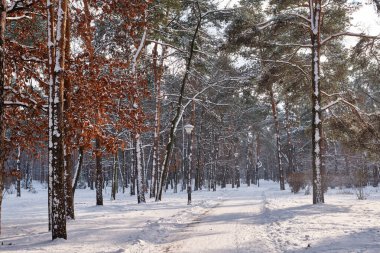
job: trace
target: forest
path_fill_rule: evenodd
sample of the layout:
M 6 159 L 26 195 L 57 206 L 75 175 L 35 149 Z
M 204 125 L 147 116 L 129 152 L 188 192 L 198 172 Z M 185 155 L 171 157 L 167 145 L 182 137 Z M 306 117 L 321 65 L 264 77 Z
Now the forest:
M 355 201 L 372 201 L 374 217 L 380 217 L 380 195 L 376 194 L 379 186 L 380 158 L 380 0 L 91 0 L 0 0 L 0 225 L 4 222 L 1 213 L 5 212 L 5 225 L 0 226 L 0 241 L 12 243 L 10 214 L 28 206 L 17 205 L 23 199 L 35 198 L 39 208 L 44 208 L 44 228 L 50 239 L 70 239 L 70 226 L 81 220 L 77 207 L 91 195 L 89 206 L 123 205 L 120 201 L 133 199 L 133 207 L 147 212 L 157 205 L 165 212 L 165 203 L 183 203 L 192 215 L 205 215 L 220 204 L 208 206 L 211 200 L 239 197 L 239 191 L 248 198 L 249 191 L 263 203 L 263 212 L 272 208 L 269 194 L 300 200 L 314 210 L 334 213 L 331 205 L 340 200 L 334 192 L 352 191 Z M 265 252 L 297 252 L 279 246 Z M 154 248 L 154 252 L 174 252 L 172 244 L 167 250 Z M 380 252 L 377 244 L 367 252 Z M 202 223 L 201 218 L 191 216 L 190 220 Z M 146 247 L 129 252 L 148 252 Z M 190 248 L 189 252 L 210 252 Z M 375 192 L 372 197 L 367 194 L 369 188 Z M 21 247 L 14 250 L 27 250 Z

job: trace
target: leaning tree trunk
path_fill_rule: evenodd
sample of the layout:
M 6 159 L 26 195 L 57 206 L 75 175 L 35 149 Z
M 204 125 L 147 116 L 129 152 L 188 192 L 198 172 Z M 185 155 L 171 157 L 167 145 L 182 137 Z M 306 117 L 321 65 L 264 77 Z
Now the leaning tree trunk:
M 4 47 L 5 40 L 5 36 L 6 12 L 7 0 L 1 0 L 0 5 L 0 235 L 1 233 L 1 210 L 3 194 L 4 183 L 2 182 L 4 181 L 3 177 L 4 173 L 5 157 L 5 122 L 4 124 L 5 116 L 5 106 L 4 102 L 5 98 L 5 93 L 4 89 L 5 83 L 5 45 Z
M 57 12 L 57 21 L 55 41 L 55 64 L 53 76 L 55 78 L 50 79 L 49 106 L 49 171 L 51 171 L 51 211 L 51 223 L 52 239 L 62 238 L 67 239 L 66 224 L 66 210 L 65 195 L 64 172 L 64 166 L 63 123 L 63 101 L 64 81 L 65 59 L 65 49 L 66 43 L 65 38 L 67 10 L 67 0 L 59 0 Z M 52 34 L 49 34 L 49 47 L 52 40 Z M 49 63 L 53 64 L 52 59 L 49 59 Z M 48 10 L 51 4 L 48 0 Z M 51 30 L 48 26 L 49 33 Z
M 79 147 L 78 155 L 78 159 L 72 184 L 72 192 L 73 196 L 75 195 L 75 191 L 77 187 L 77 186 L 80 176 L 83 165 L 83 157 L 84 147 L 82 146 Z
M 321 102 L 320 79 L 320 51 L 321 43 L 320 39 L 321 11 L 321 0 L 312 0 L 310 8 L 311 31 L 312 59 L 312 91 L 313 89 L 312 98 L 312 158 L 313 180 L 313 204 L 324 203 L 324 197 L 322 181 L 322 155 L 321 151 L 322 137 L 322 117 Z
M 195 41 L 199 31 L 201 24 L 202 20 L 200 16 L 199 17 L 196 28 L 194 32 L 192 40 L 190 46 L 189 56 L 187 60 L 185 73 L 182 81 L 179 99 L 177 105 L 175 118 L 171 121 L 171 125 L 168 142 L 166 146 L 165 154 L 164 156 L 161 174 L 159 179 L 158 190 L 156 194 L 156 201 L 161 201 L 163 188 L 166 181 L 169 168 L 170 159 L 174 146 L 176 135 L 177 128 L 180 121 L 184 112 L 183 101 L 185 93 L 185 88 L 188 81 L 188 78 L 192 63 L 192 61 L 195 49 Z M 199 5 L 198 6 L 199 15 L 201 16 Z

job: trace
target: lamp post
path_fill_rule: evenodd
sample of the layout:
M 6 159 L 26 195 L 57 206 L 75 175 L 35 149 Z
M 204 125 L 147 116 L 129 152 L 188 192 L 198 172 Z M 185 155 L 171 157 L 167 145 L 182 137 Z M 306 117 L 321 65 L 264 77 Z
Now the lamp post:
M 194 128 L 194 126 L 190 124 L 188 124 L 184 126 L 184 128 L 187 134 L 187 145 L 188 143 L 186 164 L 187 174 L 187 187 L 188 201 L 188 205 L 191 205 L 191 163 L 192 149 L 191 142 L 192 138 L 191 137 L 192 131 Z
M 233 178 L 235 184 L 236 182 L 236 187 L 239 188 L 240 186 L 240 178 L 239 163 L 238 158 L 239 154 L 237 152 L 234 154 L 235 158 L 235 167 L 233 173 Z

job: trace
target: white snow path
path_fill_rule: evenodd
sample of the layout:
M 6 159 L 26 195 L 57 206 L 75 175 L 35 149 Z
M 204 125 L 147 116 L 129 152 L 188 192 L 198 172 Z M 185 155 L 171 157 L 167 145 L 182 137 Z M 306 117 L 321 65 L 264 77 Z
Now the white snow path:
M 264 191 L 259 190 L 249 195 L 240 196 L 238 190 L 229 194 L 228 199 L 223 200 L 222 202 L 191 223 L 182 231 L 175 235 L 176 241 L 168 246 L 163 252 L 184 253 L 197 252 L 212 253 L 216 252 L 221 253 L 229 253 L 235 252 L 239 253 L 248 252 L 254 253 L 271 252 L 277 252 L 272 241 L 268 236 L 265 224 L 257 221 L 265 219 L 265 196 Z
M 76 210 L 76 221 L 68 221 L 68 240 L 51 241 L 51 235 L 47 230 L 47 189 L 39 188 L 36 194 L 23 192 L 21 198 L 16 198 L 15 194 L 5 195 L 3 206 L 3 216 L 2 233 L 0 237 L 0 252 L 55 253 L 159 253 L 163 252 L 174 253 L 221 253 L 228 252 L 309 253 L 327 252 L 332 253 L 380 253 L 380 192 L 378 188 L 367 187 L 368 195 L 366 200 L 357 201 L 354 189 L 330 190 L 325 197 L 326 205 L 311 205 L 311 195 L 305 196 L 302 192 L 295 195 L 288 190 L 280 192 L 278 184 L 271 182 L 262 182 L 260 189 L 256 186 L 248 187 L 244 185 L 238 189 L 219 189 L 215 192 L 203 191 L 193 192 L 193 204 L 188 207 L 185 192 L 165 194 L 163 201 L 158 203 L 150 198 L 146 204 L 136 205 L 136 196 L 118 194 L 116 201 L 109 201 L 109 190 L 105 193 L 104 207 L 95 206 L 95 192 L 88 189 L 78 190 L 75 202 Z

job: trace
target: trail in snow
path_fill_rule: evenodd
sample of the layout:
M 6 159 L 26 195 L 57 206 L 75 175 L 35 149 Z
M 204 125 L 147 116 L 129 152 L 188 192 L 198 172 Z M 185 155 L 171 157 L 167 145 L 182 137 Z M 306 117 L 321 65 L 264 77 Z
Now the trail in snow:
M 294 195 L 288 190 L 280 192 L 278 184 L 271 182 L 262 182 L 260 189 L 256 186 L 236 188 L 219 189 L 215 192 L 199 191 L 193 193 L 193 204 L 188 207 L 185 192 L 175 194 L 167 193 L 163 201 L 158 203 L 152 199 L 142 205 L 136 204 L 136 196 L 118 195 L 117 201 L 110 201 L 108 190 L 105 194 L 104 206 L 95 206 L 95 192 L 87 189 L 78 191 L 75 202 L 76 210 L 76 220 L 68 222 L 68 240 L 51 241 L 51 235 L 47 230 L 47 190 L 41 187 L 36 195 L 24 191 L 21 198 L 17 198 L 13 195 L 5 195 L 3 206 L 3 229 L 0 239 L 0 252 L 55 253 L 109 253 L 114 252 L 145 253 L 189 253 L 260 252 L 277 253 L 281 252 L 292 253 L 310 252 L 347 253 L 376 253 L 380 252 L 380 192 L 378 188 L 367 187 L 368 199 L 357 201 L 354 189 L 330 190 L 326 195 L 326 205 L 311 205 L 311 195 L 306 196 L 302 193 Z
M 272 240 L 267 233 L 266 224 L 261 222 L 266 217 L 265 208 L 265 195 L 264 191 L 259 190 L 248 195 L 243 195 L 237 190 L 229 193 L 227 197 L 222 202 L 188 225 L 183 231 L 179 231 L 176 235 L 173 235 L 175 242 L 166 247 L 164 252 L 177 253 L 202 252 L 206 253 L 211 252 L 227 253 L 235 252 L 240 253 L 249 252 L 251 253 L 256 252 L 260 253 L 265 252 L 277 252 Z

